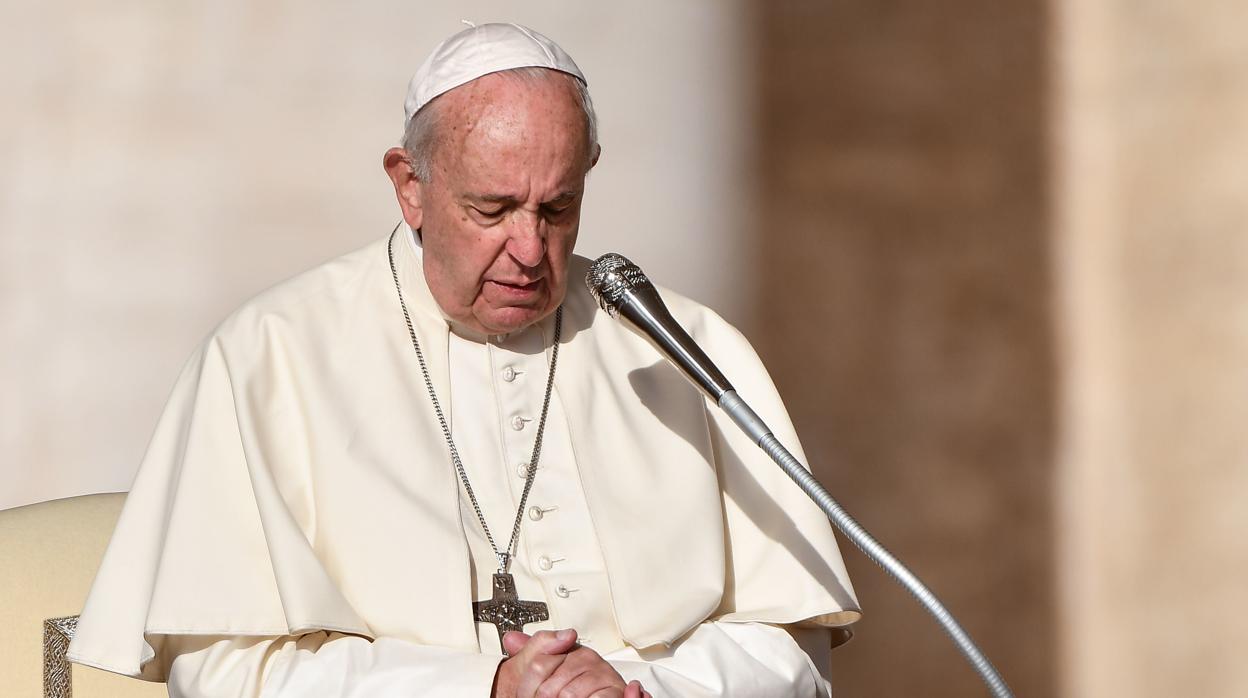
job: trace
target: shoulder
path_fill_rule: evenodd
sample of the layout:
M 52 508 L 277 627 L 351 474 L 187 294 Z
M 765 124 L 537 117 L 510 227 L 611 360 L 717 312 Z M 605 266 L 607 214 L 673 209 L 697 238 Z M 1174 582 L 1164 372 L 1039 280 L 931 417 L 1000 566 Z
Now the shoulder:
M 299 332 L 309 328 L 323 329 L 330 325 L 348 320 L 361 302 L 374 302 L 379 291 L 384 291 L 384 282 L 388 277 L 386 244 L 388 239 L 384 238 L 325 262 L 260 292 L 233 311 L 216 327 L 210 338 L 220 345 L 232 346 L 253 341 L 275 332 Z

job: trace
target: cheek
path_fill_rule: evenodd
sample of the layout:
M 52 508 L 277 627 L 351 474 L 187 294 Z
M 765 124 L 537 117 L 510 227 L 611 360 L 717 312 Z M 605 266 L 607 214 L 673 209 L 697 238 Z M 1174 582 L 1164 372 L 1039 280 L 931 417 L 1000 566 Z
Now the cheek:
M 570 282 L 568 275 L 569 260 L 573 250 L 576 238 L 575 230 L 569 234 L 560 236 L 552 241 L 548 251 L 549 264 L 556 290 L 565 290 Z
M 567 264 L 574 248 L 577 236 L 577 228 L 573 228 L 553 238 L 550 244 L 548 251 L 552 265 L 556 266 L 562 271 L 566 271 Z
M 450 305 L 461 307 L 469 305 L 476 294 L 477 276 L 471 268 L 464 254 L 464 246 L 457 243 L 453 234 L 449 235 L 444 229 L 434 233 L 426 232 L 424 246 L 424 268 L 430 288 L 437 300 L 445 306 Z
M 506 253 L 503 244 L 488 235 L 473 231 L 457 239 L 456 243 L 444 250 L 445 268 L 447 274 L 446 283 L 453 288 L 457 298 L 465 304 L 470 304 L 479 297 L 483 290 L 484 280 L 493 274 L 503 277 L 513 275 L 515 266 Z

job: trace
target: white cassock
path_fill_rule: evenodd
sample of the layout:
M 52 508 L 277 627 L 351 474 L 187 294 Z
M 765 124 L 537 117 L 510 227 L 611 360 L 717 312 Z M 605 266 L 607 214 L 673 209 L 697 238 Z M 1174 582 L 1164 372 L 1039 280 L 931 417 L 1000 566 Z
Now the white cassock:
M 501 654 L 494 626 L 473 623 L 471 601 L 490 598 L 496 559 L 455 473 L 400 310 L 388 260 L 387 238 L 280 284 L 234 312 L 191 358 L 173 390 L 89 596 L 68 656 L 78 663 L 168 684 L 172 696 L 315 696 L 488 695 Z M 636 677 L 656 696 L 823 695 L 826 651 L 846 637 L 860 611 L 826 517 L 763 454 L 637 335 L 599 311 L 580 283 L 589 261 L 573 257 L 557 368 L 542 451 L 512 568 L 520 598 L 548 603 L 551 619 L 525 631 L 573 627 L 628 680 Z M 447 322 L 424 283 L 419 244 L 406 228 L 394 240 L 395 265 L 430 372 L 487 523 L 500 547 L 509 537 L 540 415 L 555 317 L 506 336 L 480 336 Z M 666 290 L 668 307 L 781 439 L 803 458 L 789 420 L 766 372 L 745 339 L 712 311 Z

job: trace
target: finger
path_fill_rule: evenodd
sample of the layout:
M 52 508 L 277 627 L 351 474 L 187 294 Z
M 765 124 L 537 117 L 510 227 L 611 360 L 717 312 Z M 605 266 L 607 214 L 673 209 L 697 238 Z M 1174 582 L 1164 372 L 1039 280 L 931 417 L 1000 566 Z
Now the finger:
M 626 694 L 626 685 L 617 672 L 604 661 L 584 672 L 562 687 L 561 692 L 554 694 L 560 697 L 567 696 L 574 696 L 578 698 L 593 696 L 610 696 L 621 697 Z
M 507 662 L 513 664 L 509 669 L 509 674 L 515 677 L 516 695 L 521 698 L 529 698 L 537 694 L 539 688 L 565 661 L 569 652 L 576 649 L 576 630 L 564 629 L 557 631 L 538 631 L 529 638 L 523 648 Z
M 573 629 L 562 629 L 557 631 L 540 631 L 534 634 L 531 642 L 534 646 L 534 650 L 546 654 L 565 654 L 577 648 L 577 632 Z
M 569 684 L 587 671 L 595 669 L 603 660 L 592 650 L 582 647 L 578 647 L 573 651 L 566 654 L 565 661 L 542 683 L 537 692 L 538 698 L 551 698 L 568 695 L 562 692 Z
M 538 686 L 564 661 L 564 654 L 547 654 L 541 650 L 548 648 L 557 648 L 561 642 L 553 631 L 539 631 L 530 636 L 521 632 L 512 631 L 504 634 L 503 642 L 505 646 L 516 651 L 511 651 L 509 656 L 500 666 L 497 672 L 497 685 L 500 691 L 497 695 L 516 696 L 523 698 L 532 698 Z
M 625 683 L 615 668 L 592 649 L 582 646 L 567 655 L 565 662 L 539 687 L 536 695 L 540 698 L 548 698 L 568 696 L 582 697 L 592 695 L 606 689 L 617 689 L 611 694 L 618 697 L 624 695 Z M 640 698 L 640 683 L 633 698 Z
M 531 639 L 530 635 L 517 631 L 509 631 L 503 635 L 502 644 L 505 652 L 509 655 L 514 655 L 521 651 L 528 643 Z
M 624 692 L 624 698 L 644 698 L 644 693 L 640 681 L 634 680 L 628 683 Z
M 509 661 L 517 661 L 520 674 L 516 684 L 515 697 L 520 698 L 533 698 L 538 695 L 539 688 L 559 667 L 566 659 L 567 655 L 563 654 L 548 655 L 537 652 L 531 652 L 527 649 Z

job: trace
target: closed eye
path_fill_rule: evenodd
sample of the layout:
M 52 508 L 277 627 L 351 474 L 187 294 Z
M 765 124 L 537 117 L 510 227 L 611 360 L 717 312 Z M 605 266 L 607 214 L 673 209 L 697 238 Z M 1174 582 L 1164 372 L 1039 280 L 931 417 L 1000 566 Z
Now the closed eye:
M 576 192 L 566 192 L 553 199 L 544 203 L 541 207 L 546 217 L 557 217 L 572 208 L 578 199 Z
M 492 219 L 500 217 L 505 212 L 506 207 L 502 206 L 494 207 L 486 207 L 470 206 L 469 208 L 480 217 L 488 219 Z
M 568 211 L 571 207 L 571 203 L 556 205 L 543 205 L 542 208 L 546 216 L 551 217 L 555 217 Z

